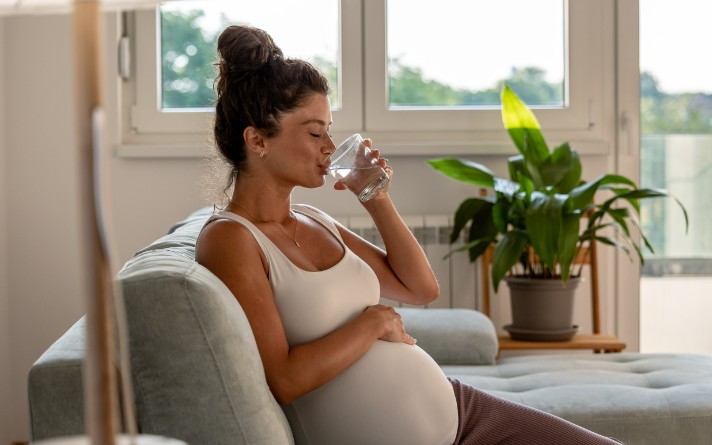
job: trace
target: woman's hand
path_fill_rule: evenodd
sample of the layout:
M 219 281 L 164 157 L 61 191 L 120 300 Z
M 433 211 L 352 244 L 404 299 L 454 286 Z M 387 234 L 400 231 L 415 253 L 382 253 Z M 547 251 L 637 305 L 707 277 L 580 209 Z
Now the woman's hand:
M 384 170 L 388 176 L 389 180 L 385 187 L 378 192 L 372 199 L 375 199 L 386 195 L 388 191 L 393 175 L 393 170 L 388 163 L 388 159 L 380 157 L 380 150 L 376 148 L 372 148 L 374 142 L 370 139 L 364 139 L 363 145 L 367 146 L 370 150 L 370 154 L 372 158 L 377 159 L 378 163 Z M 343 182 L 342 180 L 337 180 L 334 184 L 334 189 L 339 190 L 347 190 L 348 188 Z
M 393 308 L 378 304 L 380 305 L 369 306 L 364 312 L 365 316 L 373 317 L 378 326 L 380 334 L 378 339 L 390 342 L 400 342 L 412 345 L 416 344 L 416 339 L 406 333 L 401 317 Z

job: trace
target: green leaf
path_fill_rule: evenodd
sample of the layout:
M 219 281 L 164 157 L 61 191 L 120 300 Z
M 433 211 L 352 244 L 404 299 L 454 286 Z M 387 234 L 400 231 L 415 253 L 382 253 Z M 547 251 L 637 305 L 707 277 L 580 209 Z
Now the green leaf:
M 451 252 L 452 253 L 468 249 L 470 260 L 474 262 L 487 248 L 490 244 L 495 242 L 497 233 L 492 215 L 493 205 L 487 198 L 470 198 L 462 202 L 456 211 L 452 230 L 450 236 L 450 243 L 454 243 L 458 240 L 460 232 L 464 229 L 469 221 L 470 226 L 466 241 L 468 241 L 466 245 Z
M 559 193 L 568 193 L 581 183 L 582 167 L 580 159 L 577 152 L 574 150 L 569 148 L 570 152 L 570 164 L 563 178 L 556 184 L 556 188 Z M 569 146 L 568 142 L 561 145 Z
M 535 189 L 535 188 L 534 184 L 530 178 L 523 176 L 519 178 L 520 187 L 521 189 L 525 194 L 525 198 L 524 196 L 525 201 L 529 201 L 531 195 Z
M 559 234 L 562 227 L 562 220 L 564 205 L 568 197 L 565 195 L 549 195 L 539 192 L 533 192 L 531 202 L 526 214 L 526 224 L 532 246 L 544 265 L 553 271 L 555 267 L 558 257 L 558 250 Z
M 529 109 L 509 87 L 506 83 L 502 90 L 501 96 L 502 106 L 502 121 L 516 147 L 523 156 L 530 162 L 535 165 L 542 163 L 549 155 L 549 150 L 541 130 L 540 125 L 535 116 Z
M 638 201 L 642 199 L 661 198 L 665 197 L 672 198 L 678 205 L 683 213 L 683 215 L 685 222 L 685 232 L 687 233 L 689 226 L 689 221 L 686 209 L 682 203 L 675 197 L 669 194 L 666 190 L 651 188 L 641 188 L 632 190 L 616 191 L 616 196 L 606 201 L 605 205 L 611 206 L 613 202 L 618 199 L 624 199 L 631 203 L 639 214 L 640 210 Z
M 487 239 L 495 243 L 498 232 L 494 222 L 493 214 L 495 205 L 497 205 L 486 201 L 486 205 L 482 206 L 476 214 L 474 215 L 470 229 L 469 237 L 469 241 L 477 239 Z
M 440 158 L 427 161 L 428 164 L 439 172 L 453 179 L 470 184 L 483 187 L 490 188 L 494 187 L 494 180 L 495 174 L 485 166 L 471 161 L 453 158 Z
M 460 252 L 469 251 L 474 248 L 478 248 L 479 245 L 484 244 L 486 249 L 492 242 L 491 240 L 484 240 L 478 239 L 467 243 L 457 248 L 452 250 L 446 254 L 443 258 L 443 260 L 448 258 L 454 254 Z
M 546 186 L 552 186 L 557 184 L 565 178 L 570 172 L 572 167 L 573 157 L 571 149 L 567 142 L 558 146 L 545 161 L 540 164 L 537 168 L 543 184 Z
M 459 237 L 459 234 L 468 222 L 475 219 L 475 215 L 479 216 L 478 220 L 484 220 L 491 219 L 491 213 L 492 203 L 479 198 L 469 198 L 462 202 L 455 213 L 453 225 L 450 237 L 450 243 L 456 242 Z M 482 213 L 481 212 L 486 207 L 490 210 Z
M 641 234 L 640 235 L 643 242 L 647 249 L 652 253 L 654 253 L 654 249 L 645 235 L 644 235 L 641 230 Z M 641 264 L 643 264 L 645 263 L 644 258 L 641 254 Z
M 524 163 L 526 170 L 526 177 L 530 178 L 536 189 L 541 189 L 547 187 L 538 168 L 538 164 L 534 163 L 529 158 L 525 156 L 525 163 Z
M 497 292 L 499 283 L 507 273 L 517 262 L 520 256 L 525 250 L 528 244 L 528 239 L 526 233 L 518 230 L 505 233 L 497 243 L 494 249 L 492 264 L 492 281 L 495 292 Z
M 571 210 L 584 210 L 590 206 L 593 202 L 593 198 L 599 187 L 605 186 L 609 186 L 613 184 L 624 184 L 629 186 L 635 188 L 635 184 L 629 179 L 623 176 L 607 174 L 599 177 L 592 181 L 576 187 L 570 191 L 571 201 L 569 202 Z
M 562 218 L 561 231 L 560 229 L 558 244 L 558 259 L 561 271 L 561 277 L 564 282 L 568 280 L 570 273 L 571 266 L 578 250 L 580 225 L 580 215 L 576 214 L 565 214 Z
M 509 219 L 509 214 L 511 205 L 508 199 L 501 198 L 497 200 L 492 209 L 492 213 L 491 214 L 494 226 L 496 231 L 500 233 L 504 233 L 508 231 Z
M 626 245 L 623 244 L 614 239 L 607 237 L 599 236 L 595 236 L 590 239 L 601 243 L 609 245 L 622 250 L 630 257 L 630 252 Z
M 525 160 L 523 155 L 516 155 L 508 158 L 508 168 L 511 181 L 520 182 L 520 177 L 529 177 L 529 174 L 525 164 Z
M 630 237 L 630 231 L 627 224 L 626 220 L 631 218 L 630 212 L 626 209 L 609 209 L 605 214 L 609 215 L 627 237 Z
M 470 242 L 475 241 L 475 243 L 470 247 L 468 252 L 470 261 L 475 262 L 479 256 L 483 254 L 491 244 L 496 243 L 496 230 L 493 225 L 491 218 L 479 220 L 476 219 L 470 227 L 469 238 Z

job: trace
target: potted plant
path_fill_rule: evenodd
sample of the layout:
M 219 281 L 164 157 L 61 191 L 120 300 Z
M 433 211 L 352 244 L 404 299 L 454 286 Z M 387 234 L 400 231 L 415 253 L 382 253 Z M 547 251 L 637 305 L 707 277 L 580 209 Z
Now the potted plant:
M 473 262 L 493 246 L 491 276 L 495 292 L 503 279 L 516 284 L 516 289 L 542 282 L 549 287 L 540 294 L 547 296 L 566 290 L 572 295 L 581 269 L 572 273 L 572 265 L 579 249 L 587 242 L 599 242 L 625 250 L 630 255 L 634 252 L 644 262 L 637 234 L 648 249 L 653 250 L 638 224 L 639 204 L 640 199 L 660 198 L 669 196 L 665 190 L 638 187 L 626 176 L 606 174 L 587 182 L 582 180 L 582 165 L 578 155 L 566 141 L 550 151 L 535 116 L 505 83 L 501 93 L 503 123 L 519 153 L 508 159 L 509 179 L 498 177 L 488 168 L 478 163 L 456 158 L 441 158 L 427 161 L 438 172 L 486 191 L 464 200 L 455 212 L 450 242 L 455 243 L 463 231 L 466 244 L 452 252 L 467 251 Z M 557 326 L 542 326 L 536 321 L 523 321 L 518 327 L 515 319 L 510 334 L 517 330 L 572 330 L 571 309 L 557 310 L 568 315 L 568 321 L 556 321 Z M 687 227 L 687 214 L 681 203 L 676 200 L 682 209 Z M 599 202 L 595 200 L 598 191 L 604 191 Z M 525 295 L 525 301 L 532 303 L 531 298 Z M 513 299 L 513 314 L 517 310 Z M 549 313 L 557 309 L 544 309 Z M 532 312 L 526 308 L 523 313 Z

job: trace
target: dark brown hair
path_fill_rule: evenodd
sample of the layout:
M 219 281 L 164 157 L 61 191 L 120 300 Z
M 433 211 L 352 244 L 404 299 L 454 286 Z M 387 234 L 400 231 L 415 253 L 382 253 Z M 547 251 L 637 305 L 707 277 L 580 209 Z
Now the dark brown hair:
M 243 131 L 249 126 L 253 126 L 268 138 L 280 133 L 280 115 L 295 109 L 312 93 L 329 94 L 328 80 L 309 63 L 302 60 L 285 58 L 281 50 L 264 30 L 244 25 L 233 25 L 225 29 L 218 38 L 217 47 L 219 73 L 215 82 L 217 97 L 214 130 L 214 139 L 220 153 L 233 169 L 226 190 L 234 183 L 246 159 L 246 152 Z

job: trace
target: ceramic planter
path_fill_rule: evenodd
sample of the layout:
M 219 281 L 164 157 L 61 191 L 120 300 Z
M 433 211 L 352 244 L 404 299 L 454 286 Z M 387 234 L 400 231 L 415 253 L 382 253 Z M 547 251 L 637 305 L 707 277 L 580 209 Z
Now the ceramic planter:
M 510 291 L 512 318 L 512 324 L 504 327 L 514 339 L 533 341 L 567 341 L 576 333 L 578 327 L 573 324 L 574 293 L 581 280 L 579 277 L 571 278 L 565 283 L 557 279 L 535 279 L 515 277 L 506 277 L 505 279 Z

